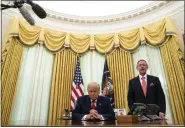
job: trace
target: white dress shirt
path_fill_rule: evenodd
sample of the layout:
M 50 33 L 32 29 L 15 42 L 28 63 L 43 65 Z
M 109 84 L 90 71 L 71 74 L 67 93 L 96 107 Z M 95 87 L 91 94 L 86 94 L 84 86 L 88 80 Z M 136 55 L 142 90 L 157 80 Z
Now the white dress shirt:
M 141 80 L 142 77 L 139 73 L 139 79 L 142 87 L 142 78 Z M 146 84 L 147 86 L 147 74 L 144 75 Z

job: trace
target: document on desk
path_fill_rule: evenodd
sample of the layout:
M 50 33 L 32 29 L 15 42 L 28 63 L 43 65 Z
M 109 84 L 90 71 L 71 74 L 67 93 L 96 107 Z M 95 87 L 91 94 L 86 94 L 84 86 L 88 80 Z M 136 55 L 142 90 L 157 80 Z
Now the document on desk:
M 160 116 L 154 115 L 147 115 L 147 117 L 153 120 L 162 120 L 162 118 L 158 117 Z
M 150 121 L 151 119 L 143 115 L 139 117 L 138 120 L 139 121 Z
M 126 115 L 126 113 L 125 109 L 117 109 L 117 115 Z

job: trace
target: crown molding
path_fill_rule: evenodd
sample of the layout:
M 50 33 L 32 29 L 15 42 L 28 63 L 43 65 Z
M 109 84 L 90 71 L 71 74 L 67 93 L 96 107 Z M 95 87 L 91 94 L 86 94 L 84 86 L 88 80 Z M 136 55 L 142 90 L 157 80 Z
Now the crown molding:
M 89 17 L 85 16 L 80 16 L 70 15 L 64 14 L 47 9 L 45 9 L 47 13 L 47 18 L 59 21 L 73 23 L 91 24 L 104 23 L 110 23 L 123 21 L 133 19 L 148 13 L 159 9 L 165 6 L 173 3 L 177 1 L 155 1 L 145 6 L 138 8 L 134 10 L 119 14 L 106 16 L 93 16 Z M 26 8 L 31 10 L 31 7 L 29 6 L 25 6 L 28 7 Z
M 104 16 L 89 16 L 91 17 L 85 16 L 78 16 L 65 14 L 53 11 L 46 8 L 44 8 L 47 13 L 47 19 L 52 19 L 58 21 L 66 22 L 71 23 L 89 24 L 95 24 L 100 23 L 98 24 L 106 23 L 110 23 L 124 21 L 132 19 L 137 18 L 140 16 L 144 15 L 150 12 L 152 12 L 158 10 L 163 7 L 178 1 L 155 1 L 145 6 L 138 8 L 134 10 L 118 14 L 114 15 Z M 30 11 L 32 10 L 30 6 L 28 5 L 24 6 Z
M 84 24 L 96 24 L 115 23 L 130 20 L 136 19 L 144 15 L 149 14 L 156 11 L 161 9 L 162 8 L 171 4 L 173 4 L 179 1 L 155 1 L 145 6 L 138 8 L 134 10 L 118 14 L 106 16 L 89 16 L 91 17 L 85 16 L 79 16 L 64 14 L 57 12 L 44 8 L 47 13 L 47 15 L 46 19 L 51 20 L 53 20 L 59 22 L 69 23 Z M 15 13 L 17 13 L 17 15 L 21 16 L 18 10 L 16 9 L 9 9 L 4 13 L 10 13 L 7 15 L 12 15 Z M 24 4 L 25 8 L 29 10 L 29 12 L 33 13 L 33 12 L 30 5 Z M 34 16 L 35 19 L 39 18 Z
M 158 9 L 154 9 L 154 10 L 144 14 L 127 20 L 111 22 L 93 23 L 79 23 L 61 20 L 56 19 L 54 18 L 50 18 L 48 17 L 44 19 L 41 19 L 37 17 L 29 6 L 30 10 L 29 11 L 34 19 L 35 19 L 37 25 L 44 27 L 46 27 L 60 31 L 70 32 L 77 33 L 84 33 L 89 34 L 96 33 L 118 32 L 135 28 L 148 24 L 149 24 L 162 19 L 168 16 L 172 16 L 172 18 L 174 18 L 179 15 L 178 14 L 182 15 L 184 12 L 184 2 L 182 1 L 171 1 L 166 4 L 165 4 Z M 8 20 L 12 19 L 14 16 L 22 18 L 22 16 L 19 11 L 18 9 L 8 9 L 4 11 L 2 11 L 2 17 L 3 17 L 2 21 L 5 22 Z M 113 15 L 112 18 L 115 18 L 123 15 L 124 14 L 132 14 L 130 13 L 121 13 L 123 14 Z M 154 2 L 152 5 L 156 6 L 161 2 Z M 133 12 L 138 10 L 139 12 L 142 11 L 140 8 L 138 9 L 131 12 Z M 89 18 L 91 19 L 87 19 L 90 17 L 85 17 L 86 19 L 91 20 L 92 20 L 92 17 Z M 109 18 L 112 16 L 105 16 L 105 18 Z M 80 19 L 81 17 L 76 16 L 76 18 Z M 151 4 L 147 6 L 151 7 Z M 47 10 L 45 11 L 49 13 Z

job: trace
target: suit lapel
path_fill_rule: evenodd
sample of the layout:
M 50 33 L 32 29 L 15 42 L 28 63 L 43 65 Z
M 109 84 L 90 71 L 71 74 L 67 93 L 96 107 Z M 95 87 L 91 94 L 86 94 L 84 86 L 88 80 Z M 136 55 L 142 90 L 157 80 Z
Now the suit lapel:
M 98 109 L 101 102 L 100 99 L 100 95 L 97 100 L 96 109 L 96 110 L 100 110 Z
M 147 75 L 147 90 L 146 97 L 148 93 L 150 88 L 150 82 L 151 84 L 150 80 L 151 80 L 149 75 Z
M 143 96 L 145 97 L 142 87 L 140 80 L 140 77 L 138 75 L 136 82 L 136 84 L 141 92 L 142 92 Z
M 87 99 L 88 111 L 92 110 L 91 109 L 91 100 L 89 96 L 88 95 Z

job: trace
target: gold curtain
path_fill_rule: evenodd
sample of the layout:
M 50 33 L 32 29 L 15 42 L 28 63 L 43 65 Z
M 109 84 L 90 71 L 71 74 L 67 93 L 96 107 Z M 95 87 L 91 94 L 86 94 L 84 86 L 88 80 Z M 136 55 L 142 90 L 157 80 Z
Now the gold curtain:
M 21 63 L 22 58 L 23 48 L 15 37 L 13 37 L 9 39 L 6 45 L 2 55 L 2 79 L 1 98 L 1 118 L 2 126 L 8 126 L 11 116 L 11 114 L 14 98 L 17 86 L 18 81 L 19 71 Z
M 184 67 L 182 63 L 184 63 L 182 60 L 183 55 L 181 54 L 183 53 L 179 53 L 179 47 L 178 42 L 179 44 L 177 37 L 173 36 L 171 36 L 167 41 L 160 49 L 162 55 L 162 59 L 164 64 L 164 67 L 167 78 L 168 87 L 173 114 L 174 119 L 177 124 L 184 124 Z
M 122 32 L 118 34 L 118 39 L 119 37 L 120 44 L 122 48 L 123 49 L 129 51 L 133 51 L 139 47 L 141 43 L 141 39 L 142 39 L 140 35 L 140 29 L 133 29 L 133 30 Z
M 116 33 L 97 34 L 93 35 L 83 34 L 68 33 L 49 29 L 38 26 L 31 26 L 25 21 L 21 19 L 14 18 L 12 22 L 11 29 L 9 32 L 9 35 L 14 35 L 19 37 L 21 41 L 24 45 L 34 45 L 38 43 L 41 43 L 45 45 L 47 49 L 54 53 L 60 52 L 61 51 L 65 48 L 69 48 L 70 49 L 76 53 L 81 55 L 88 51 L 89 50 L 95 50 L 100 53 L 103 54 L 107 53 L 106 54 L 111 52 L 118 47 L 126 51 L 134 52 L 143 43 L 145 43 L 152 46 L 161 46 L 169 35 L 172 35 L 176 33 L 176 30 L 172 21 L 169 17 L 166 18 L 161 20 L 148 25 L 147 25 L 127 31 Z
M 162 21 L 155 22 L 151 24 L 144 26 L 143 25 L 143 29 L 146 41 L 149 42 L 147 43 L 154 46 L 158 46 L 162 44 L 162 42 L 163 44 L 166 36 L 165 30 L 166 30 L 165 24 L 165 20 L 160 20 Z
M 103 53 L 105 53 L 109 51 L 113 48 L 114 42 L 114 34 L 100 34 L 98 35 L 94 35 L 94 44 L 96 51 L 102 54 Z
M 71 34 L 69 38 L 70 38 L 70 42 L 69 40 L 71 47 L 71 48 L 74 52 L 79 53 L 83 53 L 87 51 L 89 47 L 90 37 L 89 35 L 81 34 Z
M 42 38 L 41 37 L 39 41 L 42 42 L 44 42 L 45 45 L 48 50 L 53 52 L 57 52 L 62 50 L 63 48 L 64 43 L 65 45 L 66 33 L 64 32 L 58 32 L 53 30 L 47 29 L 42 29 L 42 34 L 41 34 L 42 36 L 44 32 L 44 37 L 41 36 Z
M 56 125 L 57 121 L 57 119 L 62 118 L 63 110 L 66 108 L 70 109 L 71 97 L 71 90 L 73 78 L 76 66 L 77 58 L 77 57 L 74 53 L 69 50 L 64 50 L 61 52 L 56 54 L 55 59 L 53 75 L 52 81 L 50 103 L 50 104 L 48 126 Z
M 107 59 L 109 68 L 113 83 L 114 88 L 115 102 L 115 107 L 118 108 L 126 108 L 127 113 L 129 109 L 128 106 L 127 96 L 128 92 L 128 83 L 131 78 L 133 78 L 134 75 L 132 65 L 132 57 L 130 52 L 128 52 L 118 49 L 116 49 L 113 53 L 107 56 Z

